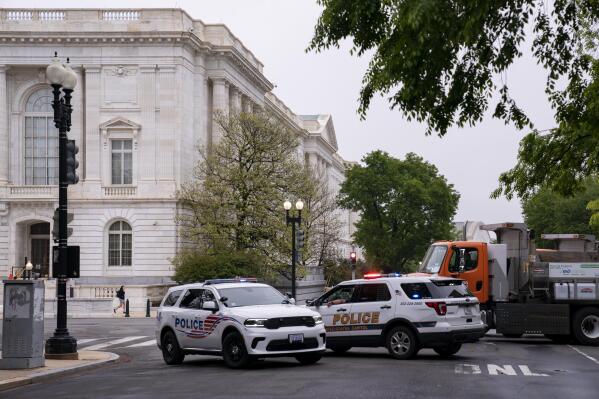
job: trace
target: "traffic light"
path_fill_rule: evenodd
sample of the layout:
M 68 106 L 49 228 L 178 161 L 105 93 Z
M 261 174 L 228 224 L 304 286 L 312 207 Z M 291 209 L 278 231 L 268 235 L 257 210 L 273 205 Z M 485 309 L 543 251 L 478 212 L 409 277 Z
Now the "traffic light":
M 76 158 L 76 154 L 80 151 L 75 143 L 75 140 L 68 140 L 66 147 L 66 161 L 67 165 L 66 178 L 68 184 L 77 184 L 79 180 L 76 170 L 78 168 L 79 164 Z
M 351 251 L 353 252 L 350 252 L 350 260 L 352 264 L 356 264 L 357 258 L 356 252 L 355 251 Z
M 305 233 L 303 230 L 299 229 L 298 230 L 296 236 L 296 248 L 298 251 L 303 249 L 304 248 L 305 240 Z
M 59 241 L 59 211 L 57 207 L 54 212 L 53 219 L 53 223 L 52 236 L 54 241 L 57 242 Z M 74 218 L 74 214 L 68 211 L 67 216 L 67 224 L 69 224 Z M 73 228 L 67 228 L 67 238 L 71 236 L 73 232 Z

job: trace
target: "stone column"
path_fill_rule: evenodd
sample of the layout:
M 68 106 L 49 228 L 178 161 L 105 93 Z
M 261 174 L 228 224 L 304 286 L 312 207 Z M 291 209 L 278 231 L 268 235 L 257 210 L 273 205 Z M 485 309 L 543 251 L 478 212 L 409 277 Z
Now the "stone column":
M 155 82 L 156 74 L 156 69 L 155 65 L 142 65 L 139 67 L 140 73 L 140 86 L 139 88 L 140 96 L 141 120 L 142 130 L 138 135 L 137 141 L 141 144 L 142 151 L 140 152 L 145 155 L 137 158 L 139 165 L 137 170 L 139 180 L 155 180 L 157 175 L 157 163 L 155 162 L 158 156 L 156 141 L 156 120 L 155 116 L 156 112 L 156 86 Z
M 215 144 L 219 142 L 222 134 L 218 125 L 216 122 L 215 115 L 217 113 L 227 114 L 229 111 L 229 85 L 227 81 L 219 78 L 213 80 L 213 94 L 212 107 L 213 111 L 212 120 L 212 134 L 211 143 Z
M 157 157 L 156 161 L 158 164 L 158 180 L 174 180 L 174 162 L 175 140 L 180 131 L 179 106 L 177 102 L 176 69 L 176 65 L 161 65 L 158 74 L 160 92 L 159 93 L 159 99 L 160 117 L 159 121 Z
M 243 112 L 248 113 L 252 113 L 253 111 L 253 107 L 252 102 L 247 96 L 243 96 L 243 101 L 242 99 L 243 106 L 242 104 L 243 110 Z
M 241 112 L 242 108 L 242 94 L 237 88 L 233 87 L 232 90 L 232 102 L 231 100 L 232 107 L 232 111 L 237 114 Z
M 103 137 L 102 139 L 99 131 L 100 119 L 100 102 L 102 97 L 101 90 L 101 67 L 97 65 L 84 65 L 85 75 L 85 113 L 85 152 L 83 155 L 83 179 L 86 181 L 93 181 L 100 182 L 101 158 Z
M 0 65 L 0 185 L 4 185 L 8 183 L 9 173 L 9 140 L 8 119 L 9 111 L 7 101 L 7 96 L 8 96 L 6 75 L 7 67 L 6 65 Z

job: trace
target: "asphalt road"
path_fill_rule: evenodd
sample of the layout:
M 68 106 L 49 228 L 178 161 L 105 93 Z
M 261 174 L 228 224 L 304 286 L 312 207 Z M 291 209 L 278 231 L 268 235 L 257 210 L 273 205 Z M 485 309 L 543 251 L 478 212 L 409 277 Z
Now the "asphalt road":
M 489 335 L 476 344 L 465 345 L 457 355 L 448 360 L 443 360 L 430 350 L 422 350 L 416 359 L 409 361 L 398 361 L 388 358 L 384 349 L 354 349 L 344 355 L 327 354 L 317 365 L 301 366 L 292 358 L 280 358 L 261 361 L 249 370 L 229 370 L 220 358 L 204 356 L 188 356 L 181 366 L 168 366 L 163 363 L 160 352 L 152 343 L 154 319 L 105 319 L 99 320 L 69 319 L 69 329 L 82 343 L 80 347 L 92 347 L 117 353 L 122 357 L 118 364 L 0 393 L 0 398 L 204 398 L 439 398 L 565 398 L 570 399 L 597 398 L 599 394 L 599 348 L 553 344 L 547 340 L 535 337 L 512 340 Z M 46 335 L 52 334 L 55 322 L 49 319 L 46 326 Z

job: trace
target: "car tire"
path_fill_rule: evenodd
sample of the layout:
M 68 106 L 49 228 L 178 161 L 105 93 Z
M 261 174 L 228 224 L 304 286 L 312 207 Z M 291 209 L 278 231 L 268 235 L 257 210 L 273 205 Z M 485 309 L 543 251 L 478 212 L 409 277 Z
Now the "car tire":
M 337 354 L 343 354 L 350 350 L 353 347 L 349 346 L 333 346 L 329 348 L 331 350 Z
M 178 343 L 175 333 L 171 330 L 167 330 L 162 337 L 161 344 L 163 359 L 167 365 L 175 365 L 180 364 L 183 362 L 185 355 L 181 349 Z
M 391 329 L 387 334 L 385 340 L 385 345 L 389 353 L 394 359 L 405 360 L 413 358 L 419 352 L 419 344 L 413 331 L 409 327 L 403 326 L 398 326 Z
M 306 353 L 304 354 L 300 354 L 295 356 L 296 359 L 300 364 L 305 365 L 311 365 L 316 363 L 322 358 L 322 354 L 320 353 Z
M 521 338 L 524 335 L 521 333 L 502 333 L 503 337 L 513 339 Z
M 433 348 L 433 349 L 437 354 L 443 358 L 447 358 L 452 356 L 456 354 L 461 349 L 462 345 L 462 344 L 458 343 L 454 343 L 446 346 Z
M 243 337 L 238 332 L 233 332 L 225 336 L 223 341 L 223 345 L 222 349 L 224 362 L 230 368 L 236 369 L 243 368 L 249 365 L 251 358 L 247 351 Z
M 595 346 L 599 345 L 599 309 L 594 307 L 585 307 L 576 312 L 572 320 L 572 332 L 578 343 L 585 345 L 590 345 Z
M 572 337 L 569 335 L 549 334 L 545 334 L 545 337 L 549 339 L 555 343 L 558 344 L 562 345 L 567 344 L 571 341 Z

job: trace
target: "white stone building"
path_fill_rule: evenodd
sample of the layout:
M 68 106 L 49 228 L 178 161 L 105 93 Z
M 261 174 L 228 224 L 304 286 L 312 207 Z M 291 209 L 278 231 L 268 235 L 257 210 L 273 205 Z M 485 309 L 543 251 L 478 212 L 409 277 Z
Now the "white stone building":
M 112 296 L 113 286 L 126 285 L 131 296 L 160 296 L 160 288 L 169 283 L 173 270 L 170 260 L 180 244 L 174 220 L 181 207 L 174 198 L 177 188 L 189 177 L 198 158 L 196 144 L 205 145 L 213 139 L 213 111 L 264 107 L 276 113 L 304 138 L 302 148 L 307 161 L 325 171 L 332 188 L 336 190 L 343 179 L 344 162 L 338 154 L 333 122 L 329 115 L 297 116 L 271 92 L 273 85 L 263 74 L 263 65 L 224 24 L 204 24 L 179 9 L 102 10 L 98 9 L 26 10 L 0 9 L 0 275 L 4 277 L 23 267 L 27 256 L 45 277 L 51 275 L 52 216 L 57 204 L 57 132 L 52 123 L 51 96 L 44 70 L 55 50 L 62 59 L 68 57 L 79 78 L 73 96 L 72 128 L 69 135 L 79 146 L 79 184 L 69 187 L 69 206 L 75 218 L 68 226 L 75 229 L 68 243 L 81 247 L 81 278 L 74 282 L 74 295 L 81 298 Z M 347 255 L 355 216 L 344 211 L 344 238 L 347 246 L 339 250 Z M 322 276 L 311 275 L 308 279 L 322 286 Z

